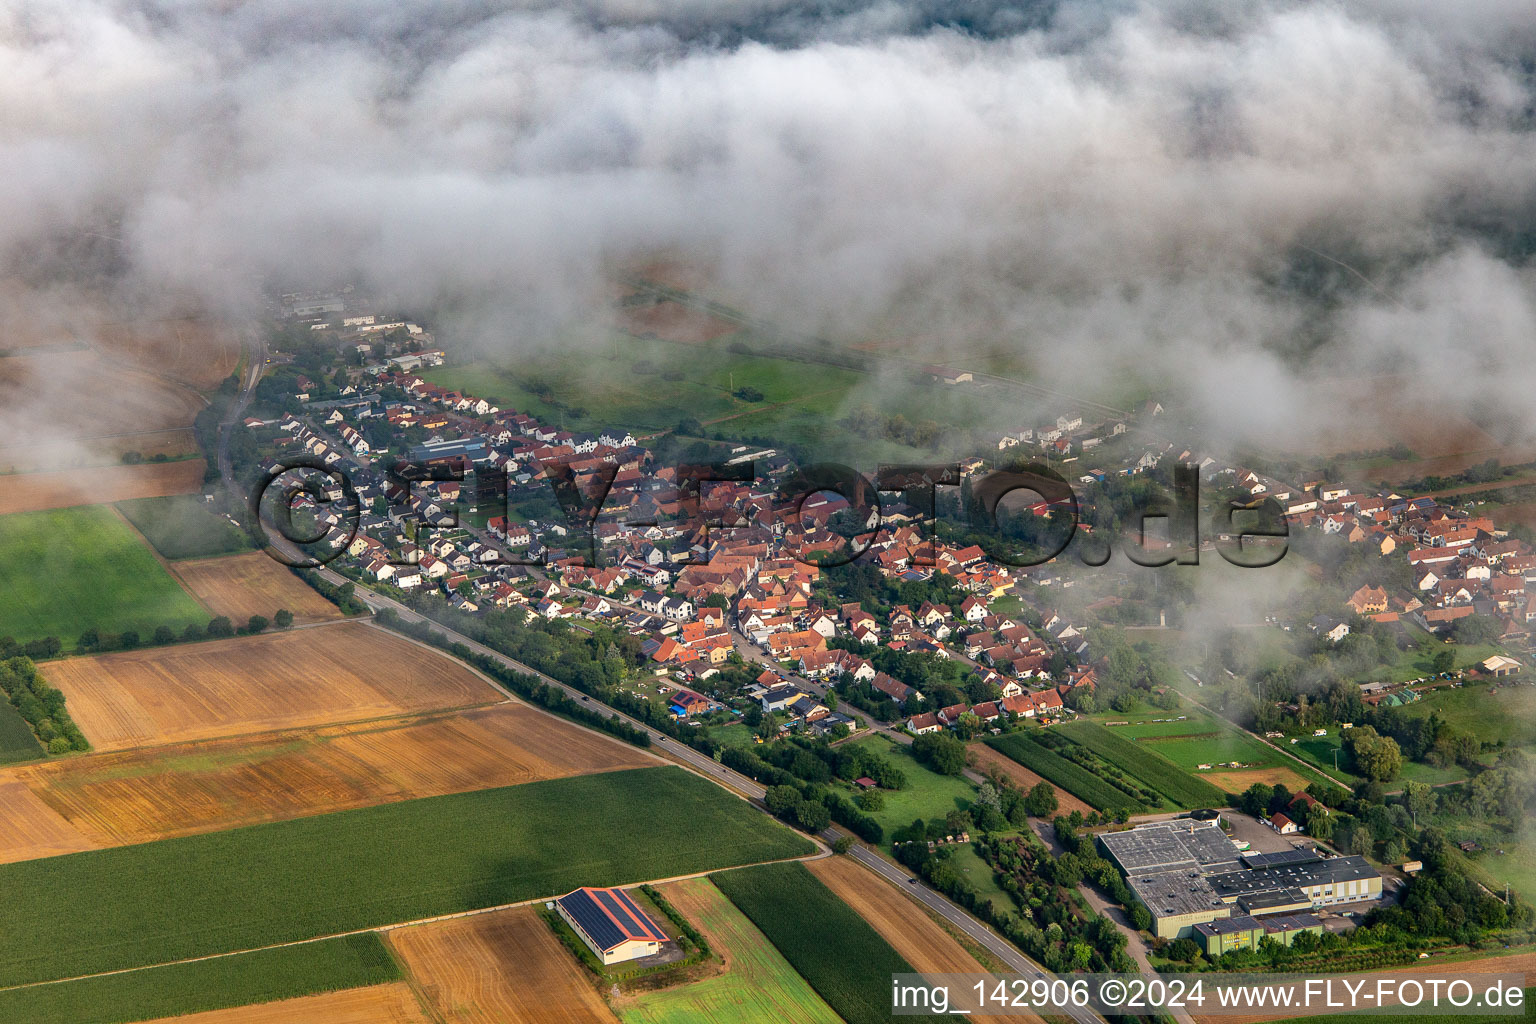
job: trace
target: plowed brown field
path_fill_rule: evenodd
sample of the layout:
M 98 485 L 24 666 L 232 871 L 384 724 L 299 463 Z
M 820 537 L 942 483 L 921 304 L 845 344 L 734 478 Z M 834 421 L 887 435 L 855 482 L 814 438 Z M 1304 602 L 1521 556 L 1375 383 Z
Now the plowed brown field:
M 0 861 L 48 855 L 30 851 L 50 842 L 57 846 L 73 835 L 76 849 L 129 844 L 397 801 L 654 764 L 655 759 L 642 751 L 521 704 L 510 704 L 386 721 L 138 749 L 25 766 L 0 772 Z M 16 827 L 37 838 L 8 848 L 13 815 Z M 16 810 L 8 813 L 12 790 L 19 791 Z
M 66 694 L 73 719 L 99 751 L 373 719 L 417 712 L 500 702 L 502 695 L 481 678 L 454 660 L 385 631 L 360 623 L 339 624 L 233 639 L 59 661 L 44 666 L 44 676 Z
M 430 1018 L 424 1015 L 408 986 L 403 983 L 394 983 L 240 1007 L 160 1019 L 146 1024 L 430 1024 Z
M 968 758 L 971 764 L 986 774 L 995 768 L 1026 792 L 1045 779 L 1002 754 L 981 743 L 975 743 L 968 747 Z M 1057 797 L 1059 813 L 1068 814 L 1077 809 L 1085 814 L 1096 813 L 1094 808 L 1061 788 L 1053 785 Z
M 848 858 L 834 856 L 806 862 L 806 867 L 874 928 L 919 973 L 978 974 L 982 969 L 977 961 L 913 899 Z M 1040 1018 L 1030 1015 L 996 1016 L 999 1021 L 1040 1023 Z
M 243 622 L 253 615 L 262 615 L 270 620 L 278 609 L 288 609 L 299 624 L 343 618 L 340 610 L 296 577 L 285 567 L 263 552 L 252 553 L 171 563 L 166 566 L 212 614 L 229 616 L 233 622 Z
M 0 779 L 0 864 L 95 849 L 97 845 L 76 829 L 12 775 Z
M 200 459 L 131 466 L 108 466 L 52 472 L 25 472 L 0 475 L 0 515 L 67 507 L 85 504 L 102 504 L 135 498 L 154 497 L 197 492 L 202 486 L 205 463 Z M 7 467 L 0 460 L 0 472 Z
M 528 906 L 390 931 L 387 935 L 426 1005 L 445 1024 L 616 1024 L 617 1020 L 599 996 L 588 976 L 539 916 L 535 907 Z

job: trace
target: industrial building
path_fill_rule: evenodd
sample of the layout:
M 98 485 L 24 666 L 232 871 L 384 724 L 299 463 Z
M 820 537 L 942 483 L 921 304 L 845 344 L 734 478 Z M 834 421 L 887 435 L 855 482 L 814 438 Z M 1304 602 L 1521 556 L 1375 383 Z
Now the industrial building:
M 558 913 L 606 965 L 622 962 L 657 953 L 669 937 L 639 907 L 627 893 L 620 889 L 583 887 L 558 898 L 554 903 Z
M 1295 849 L 1274 853 L 1240 853 L 1215 822 L 1179 819 L 1141 825 L 1129 830 L 1101 834 L 1097 840 L 1105 856 L 1124 874 L 1131 889 L 1152 914 L 1154 935 L 1165 938 L 1193 937 L 1214 942 L 1218 949 L 1243 948 L 1243 942 L 1258 942 L 1251 925 L 1226 923 L 1268 915 L 1294 915 L 1337 904 L 1378 898 L 1382 891 L 1382 877 L 1361 857 L 1325 857 L 1314 849 Z
M 1324 929 L 1322 919 L 1310 913 L 1272 917 L 1258 918 L 1244 915 L 1199 924 L 1194 927 L 1194 938 L 1208 957 L 1216 957 L 1230 951 L 1256 947 L 1265 936 L 1289 946 L 1296 935 L 1304 931 L 1321 934 Z

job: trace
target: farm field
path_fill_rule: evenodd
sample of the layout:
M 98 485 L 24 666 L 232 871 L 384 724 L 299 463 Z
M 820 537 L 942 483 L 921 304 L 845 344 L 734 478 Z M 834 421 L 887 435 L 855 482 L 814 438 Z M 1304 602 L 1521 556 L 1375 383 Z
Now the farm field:
M 1202 780 L 1228 793 L 1241 793 L 1254 783 L 1283 784 L 1295 793 L 1315 781 L 1324 781 L 1323 776 L 1308 771 L 1248 734 L 1197 708 L 1190 708 L 1176 714 L 1168 712 L 1105 713 L 1090 718 L 1114 733 L 1147 747 Z M 1250 767 L 1222 769 L 1220 765 L 1235 762 Z M 1200 771 L 1199 764 L 1212 764 L 1213 770 Z M 1182 720 L 1158 722 L 1153 719 L 1169 717 Z
M 1209 783 L 1190 774 L 1186 770 L 1149 748 L 1094 722 L 1076 721 L 1057 726 L 1058 733 L 1086 747 L 1110 763 L 1119 767 L 1181 808 L 1218 807 L 1226 803 L 1224 794 Z
M 941 974 L 975 974 L 983 969 L 955 938 L 939 924 L 913 899 L 848 858 L 834 857 L 810 862 L 806 865 L 809 871 L 875 929 L 897 954 L 919 972 Z M 1038 1022 L 1039 1018 L 1032 1015 L 998 1015 L 999 1021 Z
M 95 347 L 111 355 L 131 360 L 163 376 L 199 390 L 212 389 L 235 370 L 240 356 L 239 339 L 234 329 L 220 322 L 199 316 L 148 321 L 103 324 L 94 330 Z
M 1059 755 L 1041 744 L 1031 734 L 1015 732 L 986 740 L 987 745 L 1077 796 L 1089 805 L 1101 810 L 1129 808 L 1136 812 L 1145 808 L 1141 803 L 1081 766 Z
M 192 595 L 214 614 L 228 616 L 234 623 L 242 623 L 252 615 L 261 615 L 270 620 L 278 609 L 288 609 L 298 625 L 344 618 L 340 610 L 297 577 L 287 568 L 261 551 L 216 558 L 180 561 L 169 567 L 172 573 Z
M 76 842 L 70 849 L 125 845 L 322 813 L 589 773 L 655 765 L 658 760 L 637 748 L 516 702 L 471 710 L 99 754 L 0 771 L 0 820 L 19 829 L 15 837 L 0 832 L 0 862 L 48 854 L 34 852 L 40 845 Z M 17 794 L 14 808 L 6 797 L 18 785 L 30 801 Z
M 917 818 L 942 818 L 951 811 L 967 809 L 976 794 L 969 782 L 962 778 L 937 774 L 917 761 L 906 746 L 873 734 L 852 742 L 856 745 L 874 750 L 903 772 L 907 781 L 906 789 L 883 792 L 885 803 L 881 810 L 870 815 L 880 823 L 885 833 L 884 844 L 889 848 L 893 830 L 908 825 Z
M 425 1004 L 441 1024 L 614 1024 L 616 1019 L 596 990 L 593 980 L 530 905 L 468 917 L 390 930 L 385 935 Z
M 88 838 L 39 797 L 24 783 L 8 773 L 0 777 L 0 863 L 5 863 L 77 852 L 96 848 L 99 844 Z
M 369 987 L 396 981 L 401 973 L 376 933 L 366 933 L 293 946 L 265 949 L 247 953 L 0 992 L 0 1020 L 44 1024 L 120 1024 L 174 1016 L 177 1021 L 192 1019 L 176 1015 L 209 1011 L 209 1024 L 300 1024 L 304 1018 L 275 1016 L 282 1003 L 273 1002 L 318 993 Z M 266 1002 L 265 1011 L 224 1009 Z M 310 1017 L 317 1024 L 336 1024 L 334 1018 Z M 416 1024 L 420 1017 L 401 1016 L 400 1024 Z M 390 1018 L 370 1018 L 366 1024 L 384 1024 Z
M 29 724 L 9 701 L 0 694 L 0 765 L 45 757 L 45 752 Z
M 74 469 L 40 472 L 17 472 L 0 474 L 0 515 L 27 513 L 77 506 L 87 502 L 108 503 L 131 499 L 191 493 L 201 490 L 205 468 L 202 458 L 171 462 L 134 465 L 105 465 L 84 470 Z M 0 472 L 8 465 L 0 459 Z
M 405 983 L 391 983 L 240 1007 L 159 1019 L 147 1024 L 432 1024 L 423 1013 L 411 989 Z
M 207 616 L 161 567 L 136 534 L 108 508 L 83 506 L 73 508 L 0 516 L 0 617 L 5 632 L 21 642 L 54 635 L 69 645 L 88 627 L 110 634 L 134 628 L 147 637 L 157 626 L 166 625 L 178 630 L 191 623 L 206 624 Z
M 1351 769 L 1349 757 L 1342 749 L 1342 741 L 1339 729 L 1331 728 L 1323 737 L 1301 736 L 1296 744 L 1290 744 L 1289 738 L 1277 741 L 1299 757 L 1332 775 L 1352 785 L 1360 779 Z M 1467 771 L 1457 766 L 1440 768 L 1404 759 L 1398 776 L 1384 784 L 1389 791 L 1400 787 L 1404 781 L 1414 781 L 1432 784 L 1461 780 L 1467 777 Z M 1338 751 L 1338 770 L 1334 769 L 1334 751 Z
M 0 889 L 9 894 L 0 916 L 0 987 L 155 964 L 486 908 L 562 893 L 581 885 L 613 885 L 806 855 L 814 845 L 712 784 L 675 766 L 603 773 L 394 804 L 0 866 Z
M 713 952 L 724 957 L 724 973 L 665 989 L 622 997 L 615 1005 L 624 1024 L 691 1024 L 700 1020 L 718 1024 L 756 1024 L 765 1020 L 790 1024 L 840 1024 L 840 1019 L 751 922 L 707 879 L 689 879 L 660 887 L 666 899 L 707 937 Z
M 968 745 L 967 754 L 969 763 L 984 773 L 995 768 L 1026 792 L 1045 779 L 984 743 L 973 743 Z M 1057 797 L 1059 814 L 1070 814 L 1074 809 L 1086 814 L 1095 810 L 1090 805 L 1059 786 L 1052 784 Z
M 76 724 L 99 751 L 402 715 L 414 712 L 492 703 L 502 696 L 475 673 L 446 656 L 364 623 L 340 623 L 330 626 L 52 662 L 41 668 L 50 683 L 64 691 Z
M 752 867 L 713 875 L 710 880 L 744 913 L 847 1024 L 874 1024 L 890 1020 L 890 975 L 914 970 L 878 932 L 799 862 Z M 912 1016 L 913 1021 L 938 1021 L 939 1016 Z
M 214 512 L 199 493 L 119 501 L 114 507 L 142 534 L 161 556 L 167 559 L 198 558 L 250 550 L 252 545 L 248 537 L 221 515 Z

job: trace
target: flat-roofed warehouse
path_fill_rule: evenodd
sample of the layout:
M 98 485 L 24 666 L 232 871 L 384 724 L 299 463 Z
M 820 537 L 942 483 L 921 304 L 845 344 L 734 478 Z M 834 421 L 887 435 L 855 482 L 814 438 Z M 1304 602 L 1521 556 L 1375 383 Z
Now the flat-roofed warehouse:
M 1188 867 L 1183 869 L 1127 876 L 1127 882 L 1136 896 L 1149 910 L 1153 919 L 1153 934 L 1161 938 L 1173 939 L 1190 936 L 1197 925 L 1229 917 L 1233 907 L 1221 898 L 1204 876 L 1196 869 Z
M 1179 820 L 1149 823 L 1126 831 L 1102 833 L 1098 841 L 1108 857 L 1127 877 L 1164 871 L 1190 869 L 1203 874 L 1238 869 L 1240 864 L 1236 848 L 1215 821 Z
M 1210 876 L 1210 884 L 1224 900 L 1237 903 L 1250 913 L 1257 913 L 1299 910 L 1378 898 L 1382 891 L 1382 875 L 1362 856 L 1343 856 L 1248 870 L 1239 870 Z
M 661 945 L 669 940 L 666 934 L 647 916 L 627 893 L 620 889 L 583 887 L 558 898 L 554 903 L 558 913 L 606 965 L 634 959 L 659 952 Z

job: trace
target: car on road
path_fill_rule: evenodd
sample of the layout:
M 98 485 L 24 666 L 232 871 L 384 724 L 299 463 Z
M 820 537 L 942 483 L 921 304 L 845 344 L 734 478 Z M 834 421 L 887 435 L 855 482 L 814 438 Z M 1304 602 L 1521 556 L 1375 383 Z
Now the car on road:
M 907 881 L 910 884 L 916 884 L 918 880 L 916 877 L 909 877 Z

